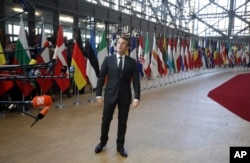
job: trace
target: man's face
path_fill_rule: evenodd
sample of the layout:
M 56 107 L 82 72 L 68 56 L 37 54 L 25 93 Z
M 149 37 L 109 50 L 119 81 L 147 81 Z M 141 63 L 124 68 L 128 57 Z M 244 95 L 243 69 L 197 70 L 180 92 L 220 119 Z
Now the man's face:
M 128 47 L 128 41 L 122 38 L 119 38 L 117 44 L 117 51 L 118 53 L 123 55 L 124 54 L 125 54 L 128 49 L 129 45 Z

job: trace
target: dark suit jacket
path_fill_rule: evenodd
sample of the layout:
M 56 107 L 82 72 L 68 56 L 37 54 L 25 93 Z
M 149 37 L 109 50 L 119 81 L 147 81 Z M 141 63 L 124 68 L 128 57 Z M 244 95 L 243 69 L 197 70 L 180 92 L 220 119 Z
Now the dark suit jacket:
M 140 100 L 140 79 L 138 70 L 136 65 L 136 61 L 132 58 L 128 56 L 125 56 L 125 62 L 123 68 L 122 74 L 120 76 L 119 74 L 117 62 L 117 57 L 116 55 L 112 55 L 105 58 L 101 67 L 101 70 L 98 79 L 96 90 L 96 96 L 102 96 L 102 92 L 106 79 L 106 75 L 107 77 L 107 81 L 105 89 L 104 98 L 105 102 L 112 103 L 116 102 L 116 100 L 118 100 L 123 103 L 131 103 L 132 99 L 131 84 L 131 82 L 133 82 L 134 94 L 134 98 Z

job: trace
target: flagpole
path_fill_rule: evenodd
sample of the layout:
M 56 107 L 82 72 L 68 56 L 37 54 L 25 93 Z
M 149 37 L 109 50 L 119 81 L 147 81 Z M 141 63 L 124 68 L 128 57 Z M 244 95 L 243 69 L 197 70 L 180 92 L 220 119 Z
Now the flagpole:
M 60 90 L 60 104 L 57 104 L 56 107 L 59 108 L 64 108 L 65 106 L 66 105 L 62 103 L 62 90 Z
M 25 112 L 25 108 L 24 104 L 22 108 L 23 112 Z M 25 98 L 23 93 L 22 98 L 23 102 L 24 101 L 24 97 Z
M 81 101 L 79 99 L 79 89 L 78 89 L 76 84 L 75 84 L 74 80 L 71 80 L 73 84 L 72 84 L 74 87 L 74 93 L 76 97 L 76 101 L 73 103 L 76 105 L 80 105 L 81 103 Z M 69 73 L 70 73 L 70 77 L 73 78 L 74 78 L 75 69 L 74 66 L 70 66 Z
M 80 105 L 81 103 L 79 99 L 79 89 L 77 89 L 77 93 L 76 97 L 77 95 L 76 100 L 74 103 L 76 105 Z
M 149 90 L 150 88 L 148 86 L 148 82 L 149 78 L 147 76 L 146 78 L 146 89 Z
M 91 102 L 92 103 L 96 101 L 96 100 L 93 96 L 93 90 L 94 90 L 91 86 L 91 98 L 87 100 L 89 101 L 87 102 Z

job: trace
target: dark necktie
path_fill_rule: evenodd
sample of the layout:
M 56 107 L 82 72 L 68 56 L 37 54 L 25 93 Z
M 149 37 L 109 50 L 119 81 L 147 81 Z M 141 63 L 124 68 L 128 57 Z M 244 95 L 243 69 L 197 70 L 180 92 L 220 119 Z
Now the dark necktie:
M 120 75 L 122 72 L 122 57 L 119 57 L 119 65 L 118 66 Z

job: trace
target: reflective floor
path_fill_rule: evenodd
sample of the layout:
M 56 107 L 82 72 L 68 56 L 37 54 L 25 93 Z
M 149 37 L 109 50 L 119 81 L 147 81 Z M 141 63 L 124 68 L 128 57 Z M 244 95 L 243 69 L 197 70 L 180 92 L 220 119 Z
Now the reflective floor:
M 142 79 L 142 96 L 139 108 L 131 108 L 129 117 L 126 137 L 125 148 L 128 152 L 128 158 L 121 157 L 116 151 L 117 111 L 115 113 L 110 130 L 110 138 L 108 143 L 103 152 L 95 155 L 94 148 L 99 141 L 102 110 L 97 104 L 88 101 L 91 97 L 91 93 L 89 92 L 79 96 L 79 101 L 77 96 L 69 98 L 64 96 L 62 102 L 66 107 L 59 108 L 55 106 L 60 104 L 60 97 L 52 97 L 56 100 L 45 118 L 37 122 L 31 129 L 30 125 L 33 123 L 33 119 L 21 113 L 10 113 L 2 114 L 0 120 L 0 162 L 9 163 L 42 163 L 46 162 L 57 163 L 120 163 L 124 162 L 131 163 L 229 163 L 229 146 L 250 146 L 250 124 L 207 97 L 208 92 L 237 74 L 244 73 L 248 73 L 250 69 L 230 70 L 211 71 L 205 70 L 200 72 L 180 74 L 175 76 L 170 76 L 164 79 L 148 80 Z M 31 109 L 30 114 L 37 114 L 39 110 Z

